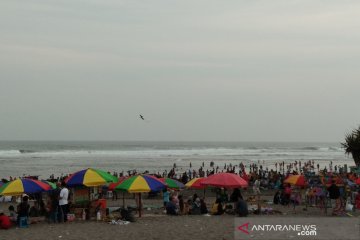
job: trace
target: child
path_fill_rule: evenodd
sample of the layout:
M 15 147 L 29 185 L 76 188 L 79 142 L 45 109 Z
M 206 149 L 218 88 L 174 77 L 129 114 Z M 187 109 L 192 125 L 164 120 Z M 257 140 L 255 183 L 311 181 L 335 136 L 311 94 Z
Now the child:
M 17 213 L 16 213 L 13 205 L 10 205 L 8 209 L 9 211 L 9 217 L 11 221 L 11 222 L 16 223 L 17 219 Z
M 5 213 L 0 213 L 0 229 L 9 229 L 11 226 L 12 225 L 9 217 L 5 215 L 3 214 Z

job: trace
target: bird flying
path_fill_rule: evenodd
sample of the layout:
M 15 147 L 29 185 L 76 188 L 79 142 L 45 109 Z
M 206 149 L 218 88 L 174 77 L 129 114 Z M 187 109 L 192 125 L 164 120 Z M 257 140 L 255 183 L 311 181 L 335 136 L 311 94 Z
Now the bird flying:
M 141 114 L 139 115 L 142 120 L 145 120 L 143 116 Z

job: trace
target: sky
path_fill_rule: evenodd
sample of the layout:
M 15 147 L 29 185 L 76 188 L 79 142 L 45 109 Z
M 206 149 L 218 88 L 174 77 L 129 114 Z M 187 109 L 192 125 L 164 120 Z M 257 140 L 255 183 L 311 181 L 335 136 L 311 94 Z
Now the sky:
M 237 0 L 106 0 L 1 0 L 0 8 L 0 140 L 115 140 L 210 141 L 313 141 L 340 142 L 344 140 L 344 134 L 360 124 L 359 92 L 360 86 L 360 1 L 308 0 L 255 0 L 251 1 Z M 139 118 L 139 114 L 144 115 L 145 121 Z

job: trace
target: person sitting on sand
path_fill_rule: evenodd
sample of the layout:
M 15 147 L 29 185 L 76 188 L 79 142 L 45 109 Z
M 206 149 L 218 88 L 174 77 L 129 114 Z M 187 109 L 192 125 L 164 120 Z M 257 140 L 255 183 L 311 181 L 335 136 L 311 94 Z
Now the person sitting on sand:
M 7 229 L 11 228 L 12 224 L 10 218 L 7 216 L 2 212 L 0 214 L 0 229 Z
M 172 196 L 169 202 L 167 202 L 166 209 L 166 214 L 171 215 L 178 215 L 178 210 L 174 201 L 174 199 Z
M 184 196 L 180 195 L 178 197 L 179 204 L 179 208 L 180 214 L 184 214 L 184 210 L 185 206 L 183 197 Z
M 208 211 L 205 200 L 203 199 L 204 198 L 200 199 L 200 210 L 201 214 L 207 214 L 208 212 Z
M 243 199 L 239 199 L 236 205 L 236 213 L 238 213 L 239 217 L 246 217 L 248 214 L 248 207 L 247 203 Z
M 201 203 L 200 198 L 196 198 L 191 207 L 190 213 L 192 214 L 190 215 L 197 215 L 201 214 Z
M 223 206 L 220 198 L 219 197 L 213 205 L 211 210 L 211 214 L 216 215 L 222 215 L 224 212 Z
M 9 211 L 9 217 L 12 222 L 16 223 L 17 221 L 17 214 L 15 210 L 13 205 L 10 205 L 8 209 Z

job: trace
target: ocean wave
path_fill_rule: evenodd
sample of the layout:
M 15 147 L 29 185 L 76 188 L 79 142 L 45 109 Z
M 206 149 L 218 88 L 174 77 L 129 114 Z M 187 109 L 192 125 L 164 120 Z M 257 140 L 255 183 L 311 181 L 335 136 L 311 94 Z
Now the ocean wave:
M 344 151 L 339 147 L 320 147 L 308 146 L 300 148 L 299 147 L 287 148 L 276 147 L 270 148 L 265 147 L 261 148 L 247 147 L 249 148 L 237 147 L 239 148 L 211 147 L 207 148 L 201 147 L 184 148 L 180 149 L 175 147 L 175 148 L 160 149 L 156 148 L 141 147 L 125 149 L 54 149 L 56 150 L 48 149 L 38 149 L 34 150 L 25 148 L 17 150 L 13 149 L 7 150 L 0 150 L 0 157 L 41 157 L 56 158 L 57 156 L 62 157 L 95 157 L 108 156 L 131 157 L 166 157 L 189 156 L 199 157 L 204 156 L 247 156 L 252 157 L 264 156 L 262 157 L 271 156 L 302 156 L 303 154 L 310 155 L 328 155 L 339 154 Z
M 37 151 L 23 149 L 19 149 L 18 151 L 23 154 L 30 153 L 34 153 Z
M 316 151 L 321 149 L 318 147 L 303 147 L 299 149 L 304 150 L 311 150 Z

